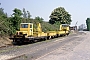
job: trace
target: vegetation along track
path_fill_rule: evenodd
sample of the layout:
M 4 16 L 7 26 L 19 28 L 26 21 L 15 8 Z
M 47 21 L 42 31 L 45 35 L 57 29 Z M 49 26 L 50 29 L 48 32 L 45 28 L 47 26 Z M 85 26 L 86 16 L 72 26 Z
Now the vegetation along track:
M 2 50 L 7 51 L 8 48 L 8 51 L 14 49 L 16 49 L 24 47 L 28 47 L 28 46 L 32 47 L 40 45 L 44 44 L 43 45 L 47 43 L 47 42 L 50 43 L 54 40 L 65 38 L 66 36 L 65 37 L 61 37 L 53 39 L 47 40 L 48 41 L 43 41 L 35 43 L 31 43 L 29 46 L 28 44 L 22 45 L 15 45 L 11 44 L 4 46 L 0 47 L 0 52 L 2 52 Z M 77 34 L 71 34 L 68 36 L 75 36 Z

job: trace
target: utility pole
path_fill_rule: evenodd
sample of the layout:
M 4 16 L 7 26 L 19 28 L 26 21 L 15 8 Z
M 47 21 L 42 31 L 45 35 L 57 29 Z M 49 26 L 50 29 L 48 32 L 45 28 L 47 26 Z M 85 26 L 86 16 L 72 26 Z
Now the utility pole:
M 78 20 L 75 25 L 76 26 L 78 22 Z
M 77 30 L 77 26 L 76 26 L 78 22 L 78 20 L 75 24 L 75 30 Z

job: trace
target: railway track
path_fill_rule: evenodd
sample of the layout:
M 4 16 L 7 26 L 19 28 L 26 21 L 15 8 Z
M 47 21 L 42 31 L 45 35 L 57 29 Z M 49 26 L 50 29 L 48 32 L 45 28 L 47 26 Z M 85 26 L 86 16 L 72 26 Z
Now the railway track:
M 7 58 L 7 59 L 14 59 L 22 56 L 25 56 L 25 54 L 32 53 L 36 51 L 42 50 L 42 49 L 55 45 L 55 44 L 60 44 L 63 43 L 63 40 L 67 41 L 66 40 L 72 40 L 73 39 L 73 36 L 77 36 L 77 34 L 73 34 L 67 37 L 57 38 L 50 40 L 39 42 L 34 44 L 22 45 L 22 46 L 11 46 L 10 47 L 9 46 L 4 48 L 0 49 L 0 56 L 2 56 L 2 55 L 7 55 L 7 56 L 10 56 L 10 58 Z M 72 37 L 72 38 L 69 38 L 69 37 Z M 26 52 L 29 51 L 29 52 Z M 13 56 L 16 55 L 16 56 Z M 65 39 L 67 39 L 65 40 Z M 42 46 L 44 46 L 42 47 Z M 28 49 L 26 50 L 26 49 Z M 14 52 L 16 52 L 14 53 Z M 41 48 L 40 47 L 41 47 Z M 3 50 L 4 50 L 4 51 Z M 24 52 L 24 53 L 23 52 Z
M 33 44 L 26 44 L 26 45 L 21 45 L 21 46 L 8 45 L 8 46 L 2 47 L 0 48 L 0 53 L 1 55 L 0 56 L 5 55 L 9 56 L 8 54 L 10 54 L 11 57 L 6 59 L 14 59 L 20 57 L 20 56 L 25 56 L 25 54 L 27 54 L 27 51 L 29 51 L 29 53 L 35 52 L 36 51 L 44 49 L 44 48 L 50 47 L 50 46 L 55 45 L 56 43 L 58 44 L 59 42 L 60 44 L 63 43 L 63 40 L 67 41 L 66 40 L 73 39 L 73 38 L 69 38 L 69 37 L 77 36 L 77 34 L 71 34 L 72 35 L 66 36 L 66 37 L 55 38 L 56 39 L 46 40 L 46 41 L 38 42 Z M 14 51 L 16 54 L 15 55 L 17 55 L 17 56 L 11 56 L 13 54 Z M 25 53 L 23 53 L 25 49 L 26 50 Z M 21 53 L 18 54 L 18 55 L 17 54 L 18 52 L 21 52 Z M 80 36 L 82 33 L 79 33 Z M 39 47 L 42 47 L 42 48 L 39 48 Z M 67 39 L 65 40 L 65 39 Z M 28 49 L 28 48 L 30 48 Z M 42 46 L 43 46 L 43 47 Z M 27 50 L 26 49 L 27 49 Z M 21 52 L 22 51 L 22 52 Z M 23 54 L 22 53 L 23 53 Z M 12 57 L 12 58 L 11 58 Z
M 0 48 L 0 52 L 4 52 L 7 51 L 20 48 L 28 46 L 28 44 L 24 45 L 18 45 L 8 44 L 10 45 L 2 46 Z M 49 43 L 53 41 L 54 40 L 58 41 L 57 40 L 57 39 L 61 39 L 67 37 L 65 36 L 66 37 L 61 37 L 49 40 L 39 42 L 35 43 L 29 45 L 32 45 L 29 47 L 33 46 L 32 47 L 40 45 L 43 45 L 47 43 L 48 42 Z M 72 35 L 68 35 L 70 36 L 77 35 L 75 34 L 70 34 Z M 43 42 L 43 43 L 42 44 L 42 42 Z M 7 50 L 7 49 L 8 49 L 9 50 Z M 3 50 L 5 51 L 2 51 Z
M 37 50 L 36 51 L 32 51 L 30 50 L 28 53 L 24 54 L 21 57 L 20 56 L 18 57 L 19 59 L 24 60 L 24 59 L 22 59 L 23 58 L 23 56 L 25 57 L 25 56 L 30 57 L 27 60 L 31 59 L 30 60 L 35 60 L 35 59 L 37 60 L 37 58 L 42 57 L 43 55 L 46 55 L 49 54 L 51 52 L 55 51 L 56 49 L 60 48 L 61 46 L 64 46 L 65 44 L 72 42 L 73 44 L 75 41 L 81 41 L 79 40 L 79 37 L 76 36 L 71 38 L 67 38 L 62 40 L 62 41 L 58 41 L 57 39 L 56 41 L 53 42 L 56 42 L 54 45 L 53 43 L 49 46 L 46 44 L 47 47 L 43 47 L 41 48 L 40 49 L 38 48 L 38 49 L 36 48 Z M 17 58 L 13 60 L 19 60 Z M 80 38 L 82 40 L 83 38 Z M 30 53 L 28 54 L 28 53 Z M 57 42 L 56 41 L 57 41 Z M 30 51 L 31 51 L 31 52 Z
M 65 37 L 61 37 L 48 40 L 35 43 L 27 43 L 22 45 L 18 45 L 8 44 L 4 46 L 2 46 L 1 45 L 0 50 L 9 49 L 7 48 L 12 48 L 22 46 L 26 45 L 25 46 L 29 44 L 33 44 L 33 47 L 35 45 L 39 45 L 36 43 L 43 44 L 42 42 L 46 42 L 46 41 L 50 42 L 54 40 L 61 39 L 66 37 L 68 36 L 63 36 Z M 68 35 L 70 36 L 77 35 L 75 34 L 70 34 L 72 35 Z
M 6 44 L 8 45 L 0 46 L 0 51 L 3 47 L 4 48 L 12 46 L 15 46 L 12 44 Z

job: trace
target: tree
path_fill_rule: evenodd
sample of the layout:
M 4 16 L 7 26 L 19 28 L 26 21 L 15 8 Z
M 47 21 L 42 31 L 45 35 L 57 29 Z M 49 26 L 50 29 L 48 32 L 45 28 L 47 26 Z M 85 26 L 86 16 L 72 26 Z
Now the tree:
M 3 15 L 4 15 L 4 9 L 2 8 L 0 8 L 0 16 Z
M 31 17 L 29 10 L 28 12 L 27 10 L 27 18 L 30 19 Z
M 9 32 L 9 26 L 8 28 L 9 24 L 9 23 L 7 19 L 8 19 L 7 16 L 7 14 L 5 13 L 3 8 L 1 7 L 0 8 L 0 35 L 3 34 L 5 34 Z M 1 5 L 1 2 L 0 4 Z
M 86 20 L 87 30 L 90 31 L 90 18 L 87 18 Z
M 27 14 L 25 10 L 25 8 L 23 8 L 23 17 L 26 18 L 27 18 Z
M 35 16 L 35 20 L 37 20 L 41 23 L 44 19 L 41 17 L 37 16 L 36 18 Z
M 63 7 L 59 7 L 55 9 L 54 9 L 49 17 L 50 17 L 49 23 L 54 24 L 58 22 L 61 24 L 70 24 L 72 20 L 71 21 L 71 16 Z
M 19 30 L 19 28 L 22 18 L 21 19 L 22 14 L 21 10 L 16 8 L 12 11 L 15 13 L 12 14 L 11 21 L 12 26 L 14 29 L 15 30 Z
M 5 12 L 4 14 L 4 10 L 1 6 L 0 10 L 0 16 L 6 16 Z M 1 5 L 1 2 L 0 4 Z
M 29 11 L 26 11 L 24 7 L 23 10 L 23 18 L 22 22 L 26 23 L 29 22 L 31 16 Z
M 23 17 L 22 22 L 26 23 L 27 21 L 27 13 L 24 7 L 23 9 Z

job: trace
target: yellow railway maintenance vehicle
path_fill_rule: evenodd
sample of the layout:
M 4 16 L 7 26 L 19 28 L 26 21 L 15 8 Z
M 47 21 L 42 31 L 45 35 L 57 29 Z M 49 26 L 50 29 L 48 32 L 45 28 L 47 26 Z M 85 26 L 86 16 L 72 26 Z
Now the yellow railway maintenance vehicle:
M 18 43 L 31 42 L 31 41 L 34 42 L 42 40 L 45 40 L 53 38 L 58 37 L 62 35 L 68 35 L 69 33 L 69 25 L 64 24 L 60 25 L 60 29 L 57 31 L 49 31 L 45 33 L 46 32 L 42 32 L 41 26 L 39 22 L 37 25 L 37 28 L 35 28 L 33 27 L 33 23 L 21 23 L 20 26 L 20 31 L 16 31 L 16 33 L 13 37 L 12 40 L 13 38 L 13 42 Z M 32 30 L 36 29 L 35 30 L 35 31 Z
M 20 31 L 16 31 L 16 33 L 12 39 L 13 39 L 13 42 L 17 43 L 30 42 L 32 41 L 35 42 L 40 39 L 45 40 L 47 39 L 47 33 L 42 32 L 42 31 L 40 23 L 37 24 L 37 28 L 35 29 L 36 31 L 34 33 L 33 29 L 34 31 L 33 24 L 34 23 L 21 23 L 20 26 Z
M 65 35 L 69 35 L 70 31 L 69 26 L 68 24 L 61 24 L 59 30 L 58 32 L 57 30 L 57 33 L 59 36 L 62 35 L 60 36 Z
M 47 38 L 49 39 L 62 36 L 69 35 L 70 31 L 69 30 L 69 25 L 67 24 L 61 24 L 59 30 L 55 31 L 51 31 L 47 32 L 47 36 L 49 36 Z

